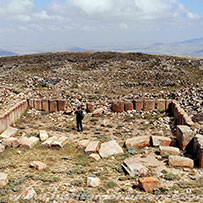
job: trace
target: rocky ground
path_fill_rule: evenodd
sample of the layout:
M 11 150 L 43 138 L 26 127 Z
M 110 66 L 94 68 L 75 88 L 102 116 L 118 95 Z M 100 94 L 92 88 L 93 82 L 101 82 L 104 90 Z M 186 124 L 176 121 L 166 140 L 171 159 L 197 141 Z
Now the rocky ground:
M 113 99 L 120 98 L 128 100 L 135 98 L 172 98 L 178 100 L 187 113 L 192 116 L 194 120 L 201 124 L 203 120 L 202 103 L 203 96 L 202 63 L 203 59 L 148 55 L 137 53 L 122 54 L 118 53 L 51 53 L 47 54 L 0 58 L 0 113 L 4 112 L 19 100 L 29 98 L 62 98 L 68 100 L 68 109 L 81 105 L 85 107 L 87 102 L 94 102 L 96 106 L 104 109 L 105 114 L 98 118 L 93 118 L 90 113 L 85 115 L 84 124 L 84 133 L 77 133 L 74 114 L 67 115 L 62 112 L 51 114 L 30 109 L 14 127 L 19 129 L 17 137 L 24 135 L 37 137 L 40 130 L 46 130 L 49 136 L 67 136 L 70 140 L 64 148 L 51 148 L 43 147 L 40 143 L 32 149 L 27 149 L 20 147 L 15 149 L 7 148 L 4 154 L 0 156 L 0 171 L 9 175 L 9 185 L 4 189 L 0 189 L 0 202 L 7 202 L 13 200 L 20 203 L 22 193 L 28 186 L 32 186 L 37 194 L 35 202 L 75 202 L 79 200 L 101 202 L 202 202 L 203 171 L 195 167 L 194 169 L 170 167 L 167 162 L 167 158 L 160 155 L 157 147 L 147 147 L 131 150 L 126 149 L 123 145 L 126 139 L 136 136 L 149 135 L 165 136 L 173 138 L 172 132 L 174 121 L 165 112 L 139 113 L 134 112 L 117 114 L 110 112 L 110 104 Z M 126 158 L 134 156 L 150 169 L 148 176 L 157 177 L 161 183 L 161 188 L 149 193 L 142 191 L 138 186 L 138 177 L 131 177 L 125 173 L 121 166 Z M 116 140 L 125 152 L 120 155 L 113 156 L 97 161 L 91 159 L 84 149 L 78 148 L 78 141 L 85 139 L 98 140 L 102 143 L 112 140 Z M 47 169 L 39 171 L 29 167 L 30 163 L 37 160 L 47 164 Z M 87 187 L 88 176 L 97 176 L 101 182 L 97 188 Z M 185 150 L 180 152 L 185 155 Z

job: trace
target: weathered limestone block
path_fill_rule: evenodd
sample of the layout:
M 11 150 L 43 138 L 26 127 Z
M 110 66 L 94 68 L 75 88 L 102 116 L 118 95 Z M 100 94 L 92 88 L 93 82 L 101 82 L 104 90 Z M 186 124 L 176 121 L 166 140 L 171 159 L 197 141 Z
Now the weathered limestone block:
M 134 108 L 137 112 L 141 112 L 143 109 L 143 100 L 134 100 L 133 102 Z
M 55 100 L 49 100 L 49 112 L 57 112 L 58 110 L 57 105 L 57 101 Z
M 197 159 L 197 160 L 198 164 L 197 162 L 199 168 L 203 168 L 203 135 L 201 134 L 197 134 L 196 136 L 195 134 L 193 145 L 193 154 L 196 155 Z
M 5 115 L 0 115 L 0 133 L 2 133 L 5 129 L 6 131 L 7 125 L 7 119 L 3 116 Z
M 98 161 L 102 158 L 99 156 L 99 154 L 94 153 L 89 156 L 89 157 L 97 161 Z
M 49 137 L 46 141 L 41 144 L 44 146 L 51 147 L 51 144 L 55 141 L 57 140 L 57 136 L 52 136 L 54 137 Z
M 34 161 L 30 163 L 30 167 L 32 167 L 36 169 L 37 170 L 42 170 L 46 168 L 47 166 L 47 165 L 39 161 Z
M 153 177 L 142 177 L 144 178 L 140 178 L 138 179 L 139 185 L 140 189 L 141 188 L 146 192 L 152 192 L 153 190 L 161 187 L 161 184 L 157 178 Z
M 78 142 L 78 148 L 86 148 L 88 145 L 90 141 L 91 140 L 82 140 Z
M 1 144 L 0 145 L 0 156 L 5 150 L 5 146 Z
M 153 100 L 144 100 L 143 107 L 144 111 L 153 111 L 155 108 L 155 101 Z
M 189 126 L 183 125 L 177 125 L 176 133 L 176 137 L 179 144 L 180 149 L 184 150 L 190 142 L 194 136 L 194 133 Z
M 51 146 L 55 147 L 59 147 L 63 148 L 65 145 L 66 144 L 67 144 L 69 140 L 68 137 L 64 136 L 60 136 L 62 137 L 57 138 L 57 140 L 53 141 L 51 144 Z
M 29 107 L 34 108 L 34 100 L 33 99 L 29 99 L 28 102 Z
M 85 150 L 85 152 L 90 153 L 94 153 L 98 151 L 100 146 L 100 141 L 90 141 L 88 145 Z
M 90 187 L 98 187 L 101 183 L 100 179 L 97 177 L 87 177 L 87 186 Z
M 103 110 L 104 109 L 100 108 L 95 110 L 94 111 L 92 114 L 93 117 L 99 117 L 103 114 Z
M 134 137 L 126 140 L 125 145 L 127 148 L 134 147 L 139 148 L 147 146 L 151 145 L 150 144 L 150 136 L 136 136 L 138 137 Z
M 152 141 L 152 145 L 156 147 L 159 146 L 170 146 L 170 145 L 172 141 L 169 137 L 157 136 L 151 136 Z
M 166 103 L 165 99 L 157 99 L 156 102 L 156 109 L 160 111 L 166 110 L 166 104 L 164 103 Z
M 143 164 L 138 161 L 137 161 L 135 157 L 131 157 L 129 158 L 128 158 L 125 160 L 124 161 L 122 165 L 122 166 L 125 170 L 131 177 L 136 177 L 134 176 L 141 175 L 145 176 L 149 173 L 149 169 L 143 165 Z
M 172 112 L 172 100 L 170 99 L 166 100 L 165 101 L 165 109 L 169 111 L 171 114 Z
M 17 128 L 9 127 L 0 135 L 0 137 L 5 138 L 12 137 L 16 135 L 18 131 L 18 129 Z
M 37 194 L 33 188 L 34 187 L 29 187 L 27 188 L 23 191 L 21 196 L 22 200 L 30 200 L 36 197 L 37 195 Z
M 34 100 L 34 108 L 40 111 L 42 110 L 42 104 L 41 100 Z
M 180 153 L 180 152 L 179 148 L 167 146 L 160 146 L 159 149 L 160 149 L 160 153 L 162 156 L 169 155 L 179 155 Z
M 49 112 L 49 100 L 42 100 L 42 110 L 46 112 Z
M 66 108 L 67 103 L 66 100 L 58 100 L 57 103 L 58 107 L 58 111 L 64 111 Z
M 40 141 L 44 141 L 48 139 L 49 136 L 48 135 L 46 131 L 44 130 L 40 130 L 39 133 Z
M 95 105 L 92 103 L 88 103 L 86 109 L 87 107 L 87 112 L 91 112 L 90 113 L 94 112 L 95 109 Z
M 131 102 L 125 102 L 124 105 L 124 109 L 127 113 L 127 111 L 132 111 L 133 109 L 133 103 Z
M 100 148 L 99 153 L 102 158 L 106 158 L 110 156 L 119 154 L 123 154 L 123 150 L 120 146 L 115 140 L 111 140 L 111 141 L 104 143 L 101 144 Z
M 17 147 L 20 145 L 20 142 L 17 138 L 13 137 L 8 137 L 10 138 L 5 138 L 4 140 L 4 144 L 7 146 L 16 148 Z
M 8 182 L 8 175 L 4 173 L 0 172 L 0 188 L 5 188 L 7 186 Z
M 112 105 L 112 111 L 115 112 L 119 113 L 124 112 L 124 103 L 121 101 L 116 101 L 118 102 L 113 102 Z
M 22 137 L 19 139 L 22 146 L 29 149 L 33 148 L 39 141 L 39 138 L 35 137 L 28 137 L 30 138 L 26 137 Z
M 184 167 L 193 168 L 194 166 L 194 161 L 192 159 L 185 157 L 178 156 L 174 155 L 170 155 L 168 161 L 169 161 L 169 165 L 173 167 Z

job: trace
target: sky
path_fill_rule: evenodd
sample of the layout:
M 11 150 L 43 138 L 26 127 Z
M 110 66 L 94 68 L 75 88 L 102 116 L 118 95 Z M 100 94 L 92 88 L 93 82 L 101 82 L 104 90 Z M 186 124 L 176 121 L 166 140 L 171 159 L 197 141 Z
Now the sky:
M 0 48 L 21 52 L 34 52 L 58 50 L 64 50 L 71 47 L 80 47 L 85 48 L 103 46 L 120 46 L 134 44 L 139 46 L 146 43 L 167 42 L 176 42 L 190 39 L 203 37 L 203 0 L 0 0 Z

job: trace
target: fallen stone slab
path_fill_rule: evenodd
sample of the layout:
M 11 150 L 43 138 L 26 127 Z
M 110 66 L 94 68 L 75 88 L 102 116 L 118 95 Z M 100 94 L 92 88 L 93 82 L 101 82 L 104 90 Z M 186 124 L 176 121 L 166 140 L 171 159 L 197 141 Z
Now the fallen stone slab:
M 49 137 L 46 141 L 41 144 L 44 146 L 51 147 L 51 144 L 55 141 L 57 140 L 57 136 L 52 136 L 54 137 Z
M 5 150 L 5 146 L 2 144 L 0 144 L 0 154 L 2 154 Z
M 9 127 L 0 135 L 0 137 L 5 138 L 12 137 L 16 135 L 18 131 L 18 129 L 17 128 Z
M 39 138 L 35 137 L 28 137 L 30 138 L 26 137 L 21 137 L 20 140 L 21 145 L 26 148 L 30 149 L 34 147 L 39 141 Z
M 104 109 L 100 108 L 95 110 L 94 111 L 92 114 L 93 117 L 99 117 L 103 114 L 103 110 Z
M 37 194 L 33 188 L 34 187 L 30 187 L 26 188 L 22 193 L 21 196 L 22 200 L 30 200 L 37 196 Z
M 97 161 L 98 161 L 102 158 L 99 156 L 99 154 L 94 153 L 89 156 L 89 157 Z
M 123 154 L 123 150 L 120 146 L 115 140 L 111 140 L 111 141 L 104 143 L 101 144 L 100 148 L 99 153 L 102 158 L 106 158 L 110 156 L 119 154 Z
M 5 188 L 7 186 L 8 182 L 8 175 L 4 173 L 0 172 L 0 188 Z
M 85 150 L 85 152 L 90 153 L 94 153 L 98 151 L 100 146 L 100 141 L 90 141 L 88 145 Z
M 34 161 L 30 163 L 30 166 L 36 169 L 37 170 L 42 170 L 46 168 L 47 166 L 47 165 L 39 161 Z
M 68 137 L 64 136 L 59 137 L 57 140 L 56 140 L 51 143 L 51 147 L 59 147 L 63 148 L 68 142 L 69 141 Z
M 160 146 L 159 149 L 160 149 L 160 153 L 162 156 L 171 155 L 179 155 L 180 153 L 180 152 L 179 148 L 168 146 Z
M 194 137 L 194 133 L 189 126 L 183 125 L 177 125 L 176 134 L 176 136 L 180 149 L 185 150 L 185 149 L 190 142 L 193 138 Z
M 82 140 L 78 142 L 78 148 L 86 148 L 88 145 L 90 141 L 91 140 Z
M 168 161 L 170 166 L 175 167 L 184 167 L 193 168 L 194 166 L 194 161 L 192 159 L 185 157 L 183 157 L 175 155 L 170 155 Z
M 9 138 L 4 139 L 4 144 L 7 146 L 15 148 L 19 146 L 20 146 L 20 142 L 17 138 L 13 137 L 9 137 Z
M 40 130 L 39 133 L 40 141 L 44 141 L 48 139 L 48 137 L 49 137 L 47 132 L 44 130 Z
M 153 190 L 161 187 L 161 184 L 157 178 L 153 177 L 142 177 L 144 178 L 140 178 L 138 179 L 139 185 L 139 187 L 145 191 L 146 192 L 152 192 Z
M 87 186 L 90 187 L 98 187 L 101 183 L 100 179 L 97 177 L 87 177 Z
M 138 137 L 134 137 L 126 140 L 125 145 L 127 148 L 134 147 L 139 148 L 147 146 L 151 145 L 150 144 L 150 136 L 136 136 Z
M 124 161 L 122 165 L 122 166 L 127 173 L 132 177 L 134 177 L 138 175 L 146 176 L 149 172 L 149 169 L 143 165 L 143 164 L 136 160 L 136 157 L 131 157 L 129 158 L 128 158 L 125 160 Z
M 172 141 L 169 137 L 159 136 L 151 136 L 152 144 L 154 147 L 163 146 L 170 146 L 170 145 Z
M 196 136 L 195 134 L 193 145 L 193 153 L 197 158 L 197 164 L 199 168 L 203 168 L 203 135 L 201 134 L 197 134 Z

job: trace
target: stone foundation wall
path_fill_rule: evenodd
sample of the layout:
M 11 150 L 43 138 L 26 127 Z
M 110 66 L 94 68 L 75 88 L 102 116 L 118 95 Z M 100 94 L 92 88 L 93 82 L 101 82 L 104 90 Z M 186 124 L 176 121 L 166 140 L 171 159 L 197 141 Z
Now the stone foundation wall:
M 51 100 L 45 99 L 41 100 L 37 99 L 29 99 L 27 100 L 28 102 L 28 106 L 32 108 L 34 108 L 41 111 L 52 112 L 64 111 L 66 108 L 67 103 L 66 100 Z
M 7 127 L 12 125 L 20 119 L 21 117 L 26 111 L 28 107 L 28 104 L 26 100 L 23 101 L 18 103 L 14 106 L 12 107 L 6 112 L 2 115 L 0 115 L 0 133 L 2 133 L 6 128 L 7 130 Z

